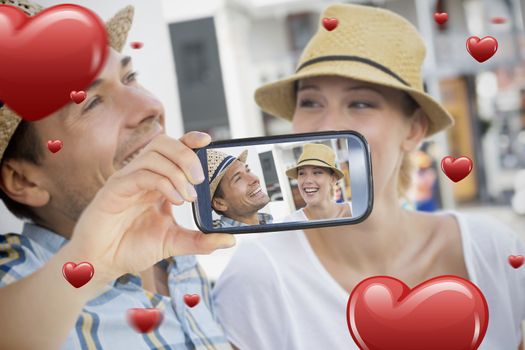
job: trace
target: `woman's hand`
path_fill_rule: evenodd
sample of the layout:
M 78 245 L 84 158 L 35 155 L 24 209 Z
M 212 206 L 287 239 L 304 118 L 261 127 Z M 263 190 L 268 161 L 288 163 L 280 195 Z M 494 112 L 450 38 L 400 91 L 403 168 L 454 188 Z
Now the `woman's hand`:
M 126 273 L 137 273 L 150 267 L 158 261 L 173 256 L 210 253 L 217 249 L 230 247 L 235 244 L 235 238 L 229 234 L 206 234 L 179 226 L 172 215 L 171 204 L 180 205 L 194 200 L 197 196 L 192 186 L 204 180 L 203 170 L 198 157 L 192 149 L 206 146 L 210 141 L 209 135 L 196 132 L 186 134 L 179 140 L 160 135 L 144 148 L 138 156 L 125 167 L 114 173 L 100 190 L 81 216 L 75 227 L 70 246 L 95 267 L 95 274 L 107 282 Z

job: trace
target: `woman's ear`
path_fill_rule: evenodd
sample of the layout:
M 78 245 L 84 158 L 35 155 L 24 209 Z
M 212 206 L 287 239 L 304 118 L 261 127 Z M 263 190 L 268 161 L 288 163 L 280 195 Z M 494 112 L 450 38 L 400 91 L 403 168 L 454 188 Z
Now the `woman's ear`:
M 424 138 L 429 126 L 429 122 L 428 118 L 421 108 L 418 108 L 410 118 L 408 118 L 409 122 L 409 131 L 403 141 L 402 145 L 402 149 L 406 152 L 410 152 L 416 150 Z
M 41 207 L 47 204 L 50 199 L 50 195 L 48 191 L 38 185 L 34 180 L 38 175 L 37 166 L 22 160 L 9 159 L 4 161 L 0 169 L 0 189 L 12 200 L 25 205 L 33 207 Z

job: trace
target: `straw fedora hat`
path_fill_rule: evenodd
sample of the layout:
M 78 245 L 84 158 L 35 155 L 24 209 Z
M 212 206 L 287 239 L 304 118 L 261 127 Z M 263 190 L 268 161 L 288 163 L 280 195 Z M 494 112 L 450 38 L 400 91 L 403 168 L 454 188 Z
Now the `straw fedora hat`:
M 315 143 L 311 144 L 305 144 L 303 147 L 303 151 L 298 160 L 297 164 L 291 168 L 286 171 L 286 175 L 291 178 L 297 179 L 298 175 L 298 168 L 304 166 L 308 165 L 332 169 L 336 175 L 338 181 L 345 176 L 336 166 L 335 159 L 335 154 L 333 150 L 329 147 L 323 144 Z
M 131 27 L 134 13 L 134 6 L 127 6 L 114 15 L 110 20 L 106 22 L 106 29 L 108 36 L 109 45 L 115 50 L 120 52 L 123 48 L 127 38 L 128 33 Z M 14 112 L 4 105 L 0 107 L 0 161 L 1 161 L 10 140 L 22 119 Z M 32 16 L 45 9 L 44 7 L 32 2 L 25 0 L 0 0 L 0 4 L 5 5 L 10 5 L 18 8 L 25 12 L 27 15 Z
M 234 160 L 239 160 L 244 163 L 246 162 L 248 151 L 244 150 L 237 158 L 220 151 L 212 150 L 207 150 L 208 174 L 208 178 L 210 190 L 210 199 L 213 199 L 217 188 L 226 172 L 233 164 Z
M 410 95 L 419 105 L 429 118 L 427 137 L 454 124 L 453 120 L 447 111 L 436 101 L 424 92 L 421 70 L 426 51 L 425 45 L 422 38 L 414 26 L 402 17 L 388 10 L 360 5 L 336 4 L 326 8 L 321 18 L 326 19 L 337 19 L 337 26 L 332 30 L 327 30 L 321 24 L 316 33 L 304 49 L 295 73 L 289 77 L 260 87 L 255 91 L 255 100 L 262 110 L 272 115 L 292 120 L 296 103 L 295 82 L 304 78 L 320 76 L 340 76 L 402 90 Z

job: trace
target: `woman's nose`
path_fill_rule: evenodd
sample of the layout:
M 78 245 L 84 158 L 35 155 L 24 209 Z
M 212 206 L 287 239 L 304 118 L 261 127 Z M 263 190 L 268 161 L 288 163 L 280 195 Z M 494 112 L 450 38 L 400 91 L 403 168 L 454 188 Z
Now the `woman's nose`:
M 344 117 L 341 112 L 335 109 L 327 110 L 318 126 L 317 131 L 331 131 L 344 130 L 347 128 L 343 125 L 344 123 Z

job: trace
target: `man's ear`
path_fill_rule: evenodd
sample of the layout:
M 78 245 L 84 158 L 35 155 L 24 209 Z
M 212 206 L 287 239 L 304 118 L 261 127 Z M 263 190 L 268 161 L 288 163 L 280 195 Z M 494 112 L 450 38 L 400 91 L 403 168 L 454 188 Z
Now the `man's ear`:
M 9 197 L 14 201 L 18 202 L 25 205 L 35 207 L 41 207 L 45 205 L 49 202 L 50 198 L 49 192 L 38 185 L 34 181 L 37 175 L 36 166 L 26 161 L 9 159 L 4 161 L 0 169 L 0 189 Z
M 228 210 L 228 206 L 226 201 L 223 198 L 215 196 L 214 197 L 212 200 L 212 207 L 214 210 L 222 212 L 226 212 Z
M 418 108 L 414 113 L 409 119 L 409 131 L 403 141 L 402 145 L 402 149 L 407 152 L 416 150 L 424 138 L 429 126 L 429 122 L 428 118 L 421 108 Z

